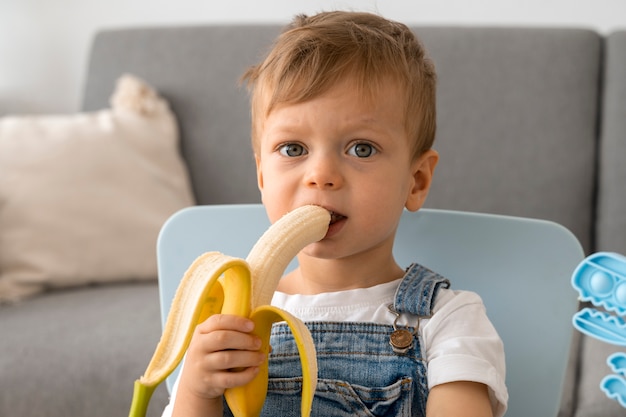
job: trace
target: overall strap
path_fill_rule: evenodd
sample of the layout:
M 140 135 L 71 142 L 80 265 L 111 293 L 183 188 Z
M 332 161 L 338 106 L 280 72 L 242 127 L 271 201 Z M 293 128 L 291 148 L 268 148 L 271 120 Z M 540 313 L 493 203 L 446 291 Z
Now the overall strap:
M 424 317 L 430 317 L 432 314 L 432 310 L 437 292 L 441 287 L 445 288 L 449 288 L 450 284 L 449 280 L 425 267 L 416 263 L 410 265 L 396 292 L 394 303 L 394 308 L 397 313 L 408 313 Z

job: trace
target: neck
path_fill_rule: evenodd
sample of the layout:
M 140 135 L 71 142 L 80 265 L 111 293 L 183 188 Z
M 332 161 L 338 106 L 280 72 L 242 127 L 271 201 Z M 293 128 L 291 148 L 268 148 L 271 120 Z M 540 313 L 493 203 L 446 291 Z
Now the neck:
M 279 285 L 278 290 L 290 294 L 315 294 L 370 287 L 395 280 L 404 276 L 404 271 L 394 260 L 390 252 L 387 256 L 380 256 L 372 255 L 338 259 L 323 259 L 302 255 L 298 256 L 299 267 L 285 276 Z

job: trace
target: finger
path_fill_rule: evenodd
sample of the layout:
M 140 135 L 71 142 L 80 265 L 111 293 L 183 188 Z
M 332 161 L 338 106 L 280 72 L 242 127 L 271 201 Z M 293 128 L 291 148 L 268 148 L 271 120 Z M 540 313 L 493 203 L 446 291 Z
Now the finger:
M 247 375 L 254 371 L 250 368 L 257 368 L 267 360 L 267 355 L 258 351 L 236 350 L 229 350 L 221 351 L 205 354 L 199 351 L 195 350 L 186 357 L 183 374 L 188 375 L 197 375 L 191 380 L 199 381 L 203 381 L 209 386 L 224 388 L 223 375 L 218 378 L 218 375 L 231 372 L 236 373 L 242 372 Z M 239 377 L 236 381 L 241 381 Z
M 205 366 L 208 371 L 239 371 L 243 369 L 260 366 L 267 358 L 264 353 L 256 351 L 234 350 L 226 350 L 207 355 L 204 358 Z
M 239 331 L 227 330 L 217 330 L 209 333 L 200 333 L 196 335 L 197 342 L 203 352 L 208 353 L 229 350 L 258 351 L 261 347 L 261 339 L 258 337 L 249 333 L 243 333 Z
M 251 332 L 254 328 L 254 322 L 245 317 L 235 315 L 215 314 L 209 317 L 197 326 L 197 330 L 202 333 L 209 333 L 218 330 L 233 330 L 246 333 Z
M 223 395 L 225 389 L 248 384 L 259 372 L 259 366 L 251 366 L 235 368 L 217 369 L 207 369 L 209 366 L 206 359 L 198 361 L 193 360 L 185 362 L 181 377 L 180 386 L 186 385 L 190 390 L 195 392 L 200 396 L 206 398 L 216 398 Z M 239 363 L 240 358 L 235 360 L 234 363 Z
M 244 385 L 248 383 L 253 380 L 255 376 L 259 373 L 259 367 L 248 367 L 240 370 L 234 371 L 229 371 L 221 372 L 213 374 L 215 384 L 225 388 L 231 388 Z

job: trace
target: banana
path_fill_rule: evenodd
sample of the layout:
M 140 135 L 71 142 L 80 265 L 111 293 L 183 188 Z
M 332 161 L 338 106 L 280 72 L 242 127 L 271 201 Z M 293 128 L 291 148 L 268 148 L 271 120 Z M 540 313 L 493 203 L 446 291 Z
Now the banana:
M 135 383 L 129 417 L 145 417 L 150 399 L 155 389 L 179 365 L 190 342 L 195 326 L 213 314 L 233 314 L 250 318 L 255 324 L 254 334 L 262 340 L 261 352 L 270 353 L 269 339 L 272 322 L 285 321 L 290 326 L 299 350 L 303 376 L 301 411 L 302 416 L 309 416 L 317 379 L 317 366 L 315 348 L 312 338 L 304 323 L 287 312 L 269 305 L 278 283 L 290 261 L 308 244 L 321 240 L 326 234 L 331 219 L 329 211 L 318 206 L 308 205 L 296 209 L 284 216 L 267 229 L 254 246 L 245 260 L 214 252 L 208 252 L 198 257 L 186 271 L 177 290 L 160 340 L 144 374 Z M 255 417 L 260 415 L 266 397 L 268 377 L 268 364 L 266 360 L 256 377 L 245 386 L 227 389 L 224 394 L 227 403 L 235 417 Z

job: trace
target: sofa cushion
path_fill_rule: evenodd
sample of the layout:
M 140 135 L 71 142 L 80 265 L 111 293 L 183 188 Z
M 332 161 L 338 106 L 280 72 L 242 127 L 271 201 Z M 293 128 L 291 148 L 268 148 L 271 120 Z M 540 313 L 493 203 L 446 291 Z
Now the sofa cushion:
M 16 304 L 0 306 L 0 400 L 0 416 L 47 416 L 98 417 L 127 416 L 130 408 L 134 382 L 144 371 L 154 351 L 160 336 L 158 289 L 156 282 L 114 284 L 97 287 L 86 287 L 50 292 L 43 297 L 36 297 Z M 168 401 L 167 389 L 164 384 L 158 387 L 150 403 L 148 417 L 159 417 Z
M 149 28 L 112 29 L 99 32 L 93 42 L 85 90 L 84 109 L 88 111 L 100 108 L 106 101 L 110 88 L 120 70 L 131 72 L 150 82 L 169 101 L 181 126 L 182 152 L 189 168 L 197 204 L 259 203 L 260 197 L 256 180 L 255 164 L 250 143 L 250 124 L 248 98 L 245 88 L 241 87 L 239 79 L 247 68 L 256 62 L 281 29 L 281 25 L 207 25 L 203 26 L 180 26 Z
M 194 204 L 186 169 L 178 151 L 178 135 L 176 121 L 166 102 L 141 80 L 131 76 L 121 77 L 112 100 L 112 108 L 95 112 L 70 115 L 28 116 L 13 116 L 0 119 L 0 300 L 13 300 L 40 292 L 49 287 L 61 287 L 132 279 L 141 280 L 154 280 L 156 276 L 155 247 L 159 229 L 168 216 L 179 209 Z
M 579 374 L 578 383 L 575 394 L 576 399 L 574 417 L 620 417 L 626 415 L 626 410 L 621 406 L 619 402 L 606 396 L 604 392 L 600 389 L 600 384 L 603 378 L 614 373 L 607 364 L 606 360 L 610 355 L 616 352 L 624 352 L 623 348 L 605 343 L 591 337 L 584 335 L 581 338 L 579 365 L 578 370 Z
M 604 73 L 604 93 L 602 107 L 603 111 L 601 129 L 598 195 L 597 250 L 618 252 L 626 254 L 626 163 L 623 159 L 626 155 L 626 83 L 626 30 L 612 33 L 607 37 L 605 54 L 606 62 Z
M 591 237 L 594 197 L 594 173 L 596 161 L 596 144 L 602 38 L 591 30 L 562 28 L 459 28 L 431 27 L 416 30 L 433 57 L 439 75 L 438 102 L 438 128 L 435 146 L 441 156 L 426 205 L 430 207 L 505 214 L 551 220 L 563 225 L 573 231 L 587 252 L 593 247 Z

